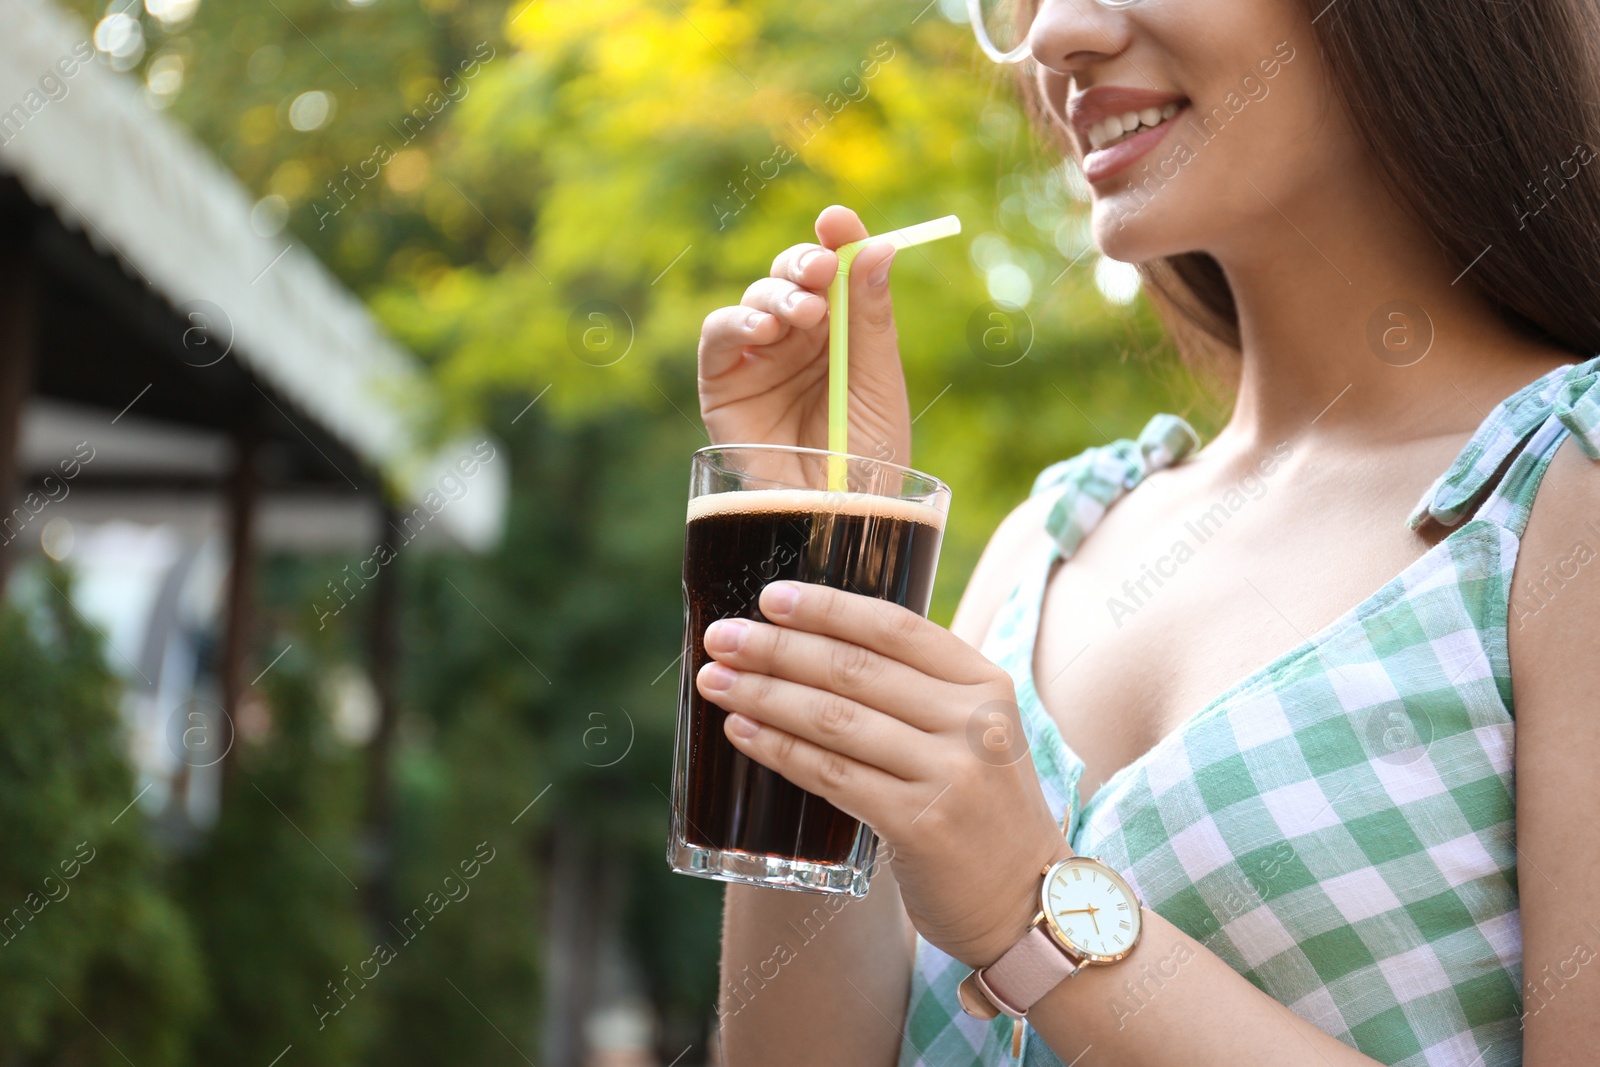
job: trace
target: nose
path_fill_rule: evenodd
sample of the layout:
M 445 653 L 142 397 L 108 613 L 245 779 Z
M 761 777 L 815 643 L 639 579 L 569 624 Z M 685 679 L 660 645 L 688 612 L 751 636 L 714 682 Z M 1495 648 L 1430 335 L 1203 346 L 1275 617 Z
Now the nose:
M 1029 31 L 1028 42 L 1030 53 L 1041 66 L 1058 73 L 1068 75 L 1121 53 L 1129 46 L 1130 20 L 1119 9 L 1129 6 L 1127 2 L 1102 3 L 1097 0 L 1044 0 Z

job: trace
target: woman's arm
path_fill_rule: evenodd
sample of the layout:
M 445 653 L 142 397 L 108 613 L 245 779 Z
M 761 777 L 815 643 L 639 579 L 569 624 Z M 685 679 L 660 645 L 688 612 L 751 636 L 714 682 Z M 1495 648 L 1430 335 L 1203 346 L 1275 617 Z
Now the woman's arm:
M 880 866 L 867 897 L 859 900 L 730 884 L 726 891 L 718 1010 L 723 1062 L 732 1067 L 843 1063 L 892 1067 L 897 1060 L 908 996 L 915 937 L 890 870 Z
M 868 896 L 862 900 L 731 885 L 726 889 L 718 1009 L 724 1062 L 730 1067 L 830 1063 L 891 1067 L 897 1060 L 905 1023 L 916 935 L 905 910 L 889 864 L 881 861 Z M 1016 508 L 991 537 L 957 608 L 951 631 L 976 649 L 1016 579 L 1015 562 L 1043 532 L 1043 511 L 1036 499 Z
M 1137 951 L 1121 964 L 1087 968 L 1055 988 L 1029 1011 L 1030 1024 L 1065 1064 L 1115 1063 L 1120 1067 L 1287 1067 L 1373 1067 L 1377 1062 L 1324 1032 L 1257 988 L 1217 956 L 1147 908 Z M 1031 914 L 1019 923 L 1018 936 L 1032 918 Z
M 1524 953 L 1523 988 L 1524 1063 L 1532 1067 L 1594 1064 L 1600 1042 L 1600 471 L 1570 439 L 1561 446 L 1545 476 L 1524 537 L 1515 574 L 1510 646 L 1516 719 L 1515 768 L 1519 892 Z

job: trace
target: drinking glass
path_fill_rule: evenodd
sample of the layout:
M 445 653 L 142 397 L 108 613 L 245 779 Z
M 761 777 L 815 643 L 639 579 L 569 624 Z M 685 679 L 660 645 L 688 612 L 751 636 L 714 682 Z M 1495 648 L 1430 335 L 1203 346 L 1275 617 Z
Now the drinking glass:
M 862 897 L 869 886 L 877 841 L 869 827 L 737 751 L 724 735 L 725 710 L 700 696 L 694 680 L 709 658 L 703 643 L 705 628 L 718 619 L 743 618 L 764 621 L 756 602 L 769 582 L 786 579 L 825 585 L 887 600 L 926 616 L 950 498 L 949 487 L 929 475 L 872 458 L 792 446 L 732 445 L 702 448 L 693 455 L 683 575 L 685 619 L 668 862 L 677 872 L 731 882 Z

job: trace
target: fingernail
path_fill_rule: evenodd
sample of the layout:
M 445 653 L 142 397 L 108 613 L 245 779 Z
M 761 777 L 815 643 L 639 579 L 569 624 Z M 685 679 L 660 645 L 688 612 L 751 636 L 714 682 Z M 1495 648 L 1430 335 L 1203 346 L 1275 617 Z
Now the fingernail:
M 756 736 L 760 729 L 759 723 L 739 713 L 730 713 L 727 718 L 727 728 L 730 733 L 742 739 L 748 740 Z
M 748 331 L 752 331 L 758 327 L 764 321 L 767 316 L 763 313 L 759 312 L 754 312 L 746 317 L 744 324 L 744 329 Z
M 745 620 L 730 619 L 714 622 L 705 632 L 705 646 L 709 651 L 724 652 L 736 652 L 741 648 L 747 635 L 749 627 Z
M 785 297 L 783 301 L 784 308 L 793 311 L 803 299 L 809 294 L 802 290 L 796 290 Z
M 700 671 L 700 680 L 701 688 L 719 692 L 730 690 L 737 678 L 736 672 L 718 663 L 711 663 Z
M 813 249 L 803 254 L 797 262 L 797 273 L 803 273 L 810 263 L 814 261 L 821 253 L 821 249 Z
M 895 256 L 895 251 L 892 247 L 889 255 L 867 280 L 872 287 L 882 287 L 887 284 L 891 267 Z
M 765 613 L 783 615 L 790 613 L 797 604 L 799 593 L 793 586 L 785 584 L 773 584 L 766 587 L 761 600 L 762 607 Z

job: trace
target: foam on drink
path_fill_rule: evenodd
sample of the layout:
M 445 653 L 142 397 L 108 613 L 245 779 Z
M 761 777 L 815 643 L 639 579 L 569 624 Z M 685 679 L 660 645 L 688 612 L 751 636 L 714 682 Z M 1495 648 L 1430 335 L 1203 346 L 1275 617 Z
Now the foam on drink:
M 793 513 L 874 516 L 924 524 L 942 532 L 946 517 L 938 508 L 916 501 L 884 497 L 871 494 L 783 488 L 736 491 L 697 497 L 689 501 L 687 518 L 690 522 L 713 515 L 762 513 L 783 514 Z

